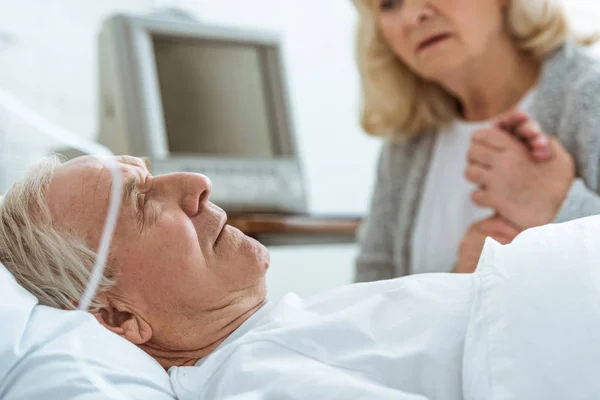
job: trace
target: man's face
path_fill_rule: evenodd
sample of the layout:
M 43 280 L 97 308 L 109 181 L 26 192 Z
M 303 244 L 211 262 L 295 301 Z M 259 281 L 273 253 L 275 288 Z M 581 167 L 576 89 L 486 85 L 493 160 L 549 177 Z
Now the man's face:
M 265 274 L 269 264 L 269 254 L 262 245 L 231 226 L 225 225 L 226 217 L 224 211 L 209 201 L 211 186 L 209 179 L 202 175 L 186 173 L 152 176 L 143 160 L 131 157 L 117 157 L 124 180 L 124 197 L 115 234 L 112 242 L 110 257 L 116 264 L 117 284 L 109 296 L 118 306 L 117 314 L 104 316 L 108 325 L 125 325 L 124 319 L 136 317 L 152 331 L 152 341 L 166 347 L 179 345 L 185 347 L 185 327 L 205 315 L 209 324 L 219 312 L 226 319 L 231 308 L 257 305 L 264 301 L 266 295 Z M 90 246 L 97 249 L 107 211 L 112 179 L 106 163 L 93 157 L 82 157 L 61 165 L 46 194 L 54 223 L 83 235 Z M 132 341 L 146 342 L 128 337 Z

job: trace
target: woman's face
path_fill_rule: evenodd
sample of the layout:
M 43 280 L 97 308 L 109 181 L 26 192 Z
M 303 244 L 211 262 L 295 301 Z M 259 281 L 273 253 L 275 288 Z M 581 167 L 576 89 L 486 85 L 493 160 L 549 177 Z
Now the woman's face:
M 504 26 L 503 10 L 508 6 L 510 0 L 373 0 L 379 11 L 379 24 L 382 35 L 396 55 L 416 73 L 426 79 L 437 81 L 449 74 L 454 74 L 463 70 L 467 71 L 485 57 L 488 51 L 506 34 Z

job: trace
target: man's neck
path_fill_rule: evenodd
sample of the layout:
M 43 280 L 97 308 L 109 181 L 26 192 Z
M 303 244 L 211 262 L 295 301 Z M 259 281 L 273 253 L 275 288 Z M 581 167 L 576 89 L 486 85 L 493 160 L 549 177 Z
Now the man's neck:
M 195 342 L 199 345 L 189 346 L 183 346 L 190 348 L 178 349 L 173 349 L 171 345 L 162 345 L 153 340 L 139 347 L 159 362 L 161 366 L 167 370 L 171 367 L 176 366 L 193 366 L 201 359 L 205 357 L 211 353 L 245 322 L 261 308 L 266 304 L 266 300 L 262 299 L 259 303 L 249 308 L 247 307 L 234 318 L 220 319 L 216 323 L 212 324 L 210 331 L 215 333 L 208 332 L 206 323 L 199 324 L 200 326 L 186 328 L 177 334 L 183 338 L 180 340 L 189 343 Z M 171 342 L 179 342 L 179 340 L 175 340 Z M 220 325 L 218 329 L 215 326 Z

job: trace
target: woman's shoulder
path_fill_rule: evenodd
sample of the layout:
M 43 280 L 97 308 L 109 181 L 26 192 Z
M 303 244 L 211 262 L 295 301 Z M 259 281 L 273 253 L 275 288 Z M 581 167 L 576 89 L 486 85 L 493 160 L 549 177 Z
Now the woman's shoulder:
M 534 99 L 533 110 L 536 117 L 546 131 L 554 132 L 562 126 L 578 126 L 582 123 L 588 124 L 592 121 L 600 121 L 600 115 L 596 114 L 600 106 L 600 52 L 594 54 L 592 49 L 581 46 L 573 42 L 568 41 L 545 60 Z
M 572 47 L 572 63 L 569 73 L 570 77 L 575 85 L 579 85 L 582 88 L 592 89 L 596 98 L 600 99 L 600 93 L 595 90 L 600 88 L 600 47 L 585 47 L 575 44 L 570 44 Z
M 600 47 L 585 47 L 578 44 L 573 41 L 568 41 L 545 60 L 538 89 L 543 90 L 548 87 L 561 88 L 562 95 L 567 95 L 570 93 L 593 93 L 595 98 L 600 99 Z

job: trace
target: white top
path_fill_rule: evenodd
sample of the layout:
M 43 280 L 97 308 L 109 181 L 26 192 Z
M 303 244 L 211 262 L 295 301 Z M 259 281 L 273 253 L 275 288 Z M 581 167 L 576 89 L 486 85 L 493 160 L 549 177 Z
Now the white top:
M 458 246 L 471 224 L 494 215 L 494 210 L 479 207 L 472 202 L 471 196 L 476 187 L 465 178 L 464 173 L 467 166 L 467 152 L 471 144 L 472 135 L 479 130 L 491 126 L 491 121 L 479 122 L 458 121 L 446 129 L 441 130 L 437 136 L 413 233 L 411 267 L 411 273 L 446 272 L 451 271 L 458 259 Z M 527 93 L 517 108 L 526 112 L 530 111 L 535 89 Z
M 474 288 L 472 275 L 429 275 L 417 275 L 395 280 L 345 286 L 304 300 L 291 293 L 276 304 L 268 304 L 246 322 L 212 353 L 192 367 L 170 368 L 171 384 L 179 400 L 214 399 L 331 399 L 462 400 L 462 365 L 464 344 Z

